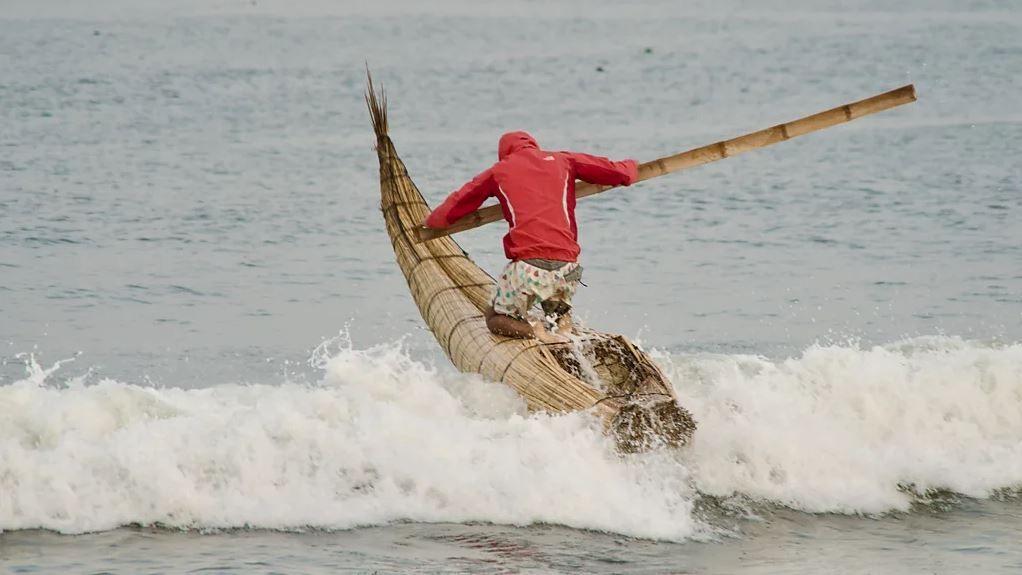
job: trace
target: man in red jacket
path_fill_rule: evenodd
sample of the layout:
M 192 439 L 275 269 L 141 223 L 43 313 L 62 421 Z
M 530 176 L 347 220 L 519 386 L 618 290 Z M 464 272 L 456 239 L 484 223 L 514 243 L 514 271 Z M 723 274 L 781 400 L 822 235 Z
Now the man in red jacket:
M 509 262 L 497 282 L 491 306 L 486 312 L 487 326 L 494 334 L 521 338 L 534 337 L 545 342 L 564 342 L 571 329 L 571 301 L 581 277 L 581 266 L 576 262 L 580 252 L 575 215 L 575 179 L 605 185 L 629 185 L 637 179 L 637 163 L 633 160 L 615 162 L 606 158 L 577 153 L 542 151 L 529 133 L 518 131 L 504 134 L 500 139 L 498 149 L 499 161 L 452 194 L 425 219 L 424 226 L 438 229 L 445 228 L 480 207 L 487 198 L 496 196 L 510 228 L 502 241 Z M 545 314 L 555 318 L 558 328 L 556 333 L 548 332 L 542 320 L 530 320 L 528 311 L 539 302 Z

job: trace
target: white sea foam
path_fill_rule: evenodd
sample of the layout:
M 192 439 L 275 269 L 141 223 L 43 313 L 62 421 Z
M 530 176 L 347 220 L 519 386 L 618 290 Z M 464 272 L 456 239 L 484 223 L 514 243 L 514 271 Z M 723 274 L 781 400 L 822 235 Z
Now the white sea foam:
M 132 523 L 193 527 L 342 528 L 401 520 L 440 522 L 480 521 L 519 524 L 547 522 L 656 538 L 679 539 L 693 534 L 689 481 L 678 461 L 666 454 L 620 459 L 593 421 L 580 415 L 561 417 L 526 415 L 522 403 L 508 388 L 469 377 L 436 371 L 410 358 L 398 345 L 362 350 L 342 349 L 324 361 L 325 379 L 318 385 L 222 385 L 200 390 L 154 389 L 106 380 L 93 385 L 47 383 L 54 376 L 36 367 L 27 379 L 0 389 L 0 529 L 47 528 L 65 532 L 101 530 Z
M 189 527 L 344 528 L 397 521 L 530 523 L 547 522 L 653 538 L 682 539 L 706 530 L 691 514 L 698 492 L 725 497 L 736 494 L 814 512 L 877 512 L 906 509 L 914 498 L 910 490 L 947 489 L 978 497 L 1022 483 L 1022 345 L 993 347 L 949 338 L 931 338 L 882 347 L 811 347 L 801 357 L 778 362 L 752 356 L 686 355 L 659 358 L 701 424 L 693 446 L 681 452 L 621 457 L 587 417 L 527 415 L 521 401 L 507 388 L 434 368 L 412 359 L 396 344 L 359 351 L 348 347 L 319 354 L 325 377 L 318 385 L 222 385 L 198 390 L 156 389 L 106 380 L 93 384 L 55 381 L 55 369 L 32 367 L 26 379 L 0 389 L 0 529 L 45 528 L 74 533 L 134 523 Z
M 943 336 L 863 349 L 856 346 L 810 347 L 800 358 L 777 362 L 750 356 L 707 355 L 684 358 L 664 358 L 668 372 L 700 422 L 698 437 L 686 455 L 699 492 L 721 496 L 739 494 L 813 512 L 873 513 L 908 509 L 914 498 L 931 490 L 949 490 L 975 497 L 988 497 L 995 489 L 1022 486 L 1022 345 L 988 346 Z

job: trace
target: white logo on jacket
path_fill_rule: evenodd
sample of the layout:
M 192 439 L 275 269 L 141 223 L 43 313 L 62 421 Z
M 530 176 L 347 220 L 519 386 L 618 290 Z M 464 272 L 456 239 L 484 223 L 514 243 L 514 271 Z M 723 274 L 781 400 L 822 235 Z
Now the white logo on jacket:
M 571 220 L 569 215 L 567 203 L 568 193 L 568 186 L 570 175 L 568 172 L 565 177 L 564 186 L 562 194 L 562 206 L 564 214 L 566 221 L 569 226 L 571 225 Z
M 516 223 L 516 217 L 515 212 L 510 200 L 506 194 L 498 184 L 498 191 L 505 201 L 508 208 L 510 214 L 511 220 L 510 224 L 511 228 L 515 227 Z

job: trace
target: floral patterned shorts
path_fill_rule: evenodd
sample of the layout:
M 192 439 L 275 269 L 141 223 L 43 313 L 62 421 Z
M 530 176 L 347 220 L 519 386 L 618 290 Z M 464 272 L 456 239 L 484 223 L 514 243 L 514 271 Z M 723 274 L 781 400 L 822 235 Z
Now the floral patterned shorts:
M 581 276 L 579 263 L 569 263 L 557 270 L 548 270 L 533 266 L 523 261 L 512 261 L 507 264 L 497 281 L 492 302 L 495 313 L 527 320 L 529 310 L 539 302 L 546 313 L 567 313 Z

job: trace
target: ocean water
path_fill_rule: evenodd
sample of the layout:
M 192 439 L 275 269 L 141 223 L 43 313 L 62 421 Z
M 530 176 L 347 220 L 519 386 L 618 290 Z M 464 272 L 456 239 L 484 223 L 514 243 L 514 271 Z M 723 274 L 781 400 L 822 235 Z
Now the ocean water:
M 6 0 L 0 4 L 0 567 L 13 573 L 717 573 L 1014 573 L 1022 567 L 1022 293 L 1022 6 L 1013 1 L 581 2 L 335 2 Z M 912 82 L 917 103 L 776 146 L 582 201 L 578 210 L 587 285 L 576 298 L 577 315 L 590 326 L 631 336 L 651 351 L 701 425 L 690 448 L 620 457 L 586 416 L 529 414 L 511 389 L 454 371 L 423 324 L 393 259 L 378 208 L 377 163 L 363 97 L 366 63 L 389 95 L 392 138 L 420 189 L 434 203 L 494 160 L 501 132 L 526 128 L 545 146 L 647 160 L 771 125 Z M 478 263 L 492 272 L 503 264 L 498 225 L 457 238 Z

